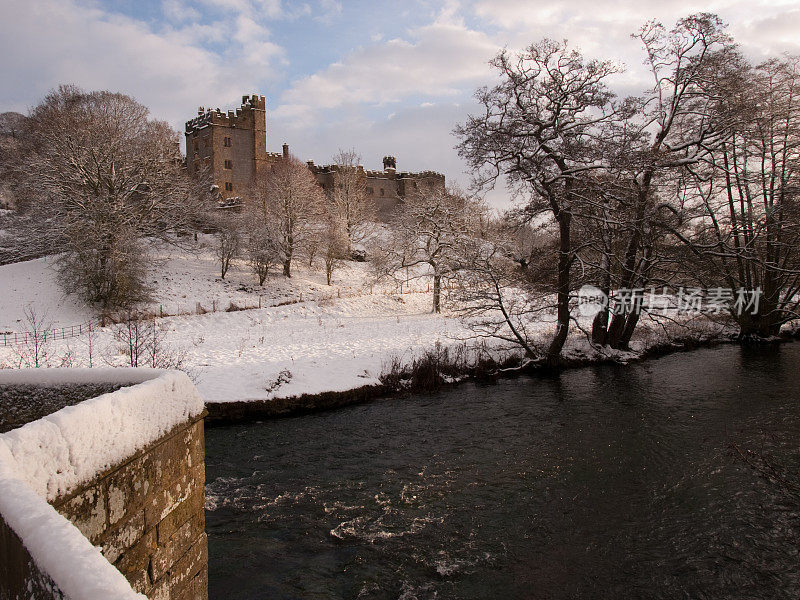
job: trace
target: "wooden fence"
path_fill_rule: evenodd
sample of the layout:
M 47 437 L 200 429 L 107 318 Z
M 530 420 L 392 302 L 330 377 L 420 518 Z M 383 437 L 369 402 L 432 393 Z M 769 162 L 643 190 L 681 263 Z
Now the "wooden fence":
M 12 332 L 0 333 L 0 345 L 7 346 L 32 343 L 36 341 L 43 343 L 56 340 L 73 338 L 88 332 L 97 327 L 101 323 L 98 321 L 89 321 L 81 324 L 39 331 L 18 332 Z

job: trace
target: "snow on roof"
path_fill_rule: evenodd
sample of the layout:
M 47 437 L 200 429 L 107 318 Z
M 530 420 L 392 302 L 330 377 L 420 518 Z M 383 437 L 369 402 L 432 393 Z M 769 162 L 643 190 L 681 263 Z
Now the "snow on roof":
M 186 375 L 182 372 L 142 369 L 29 369 L 0 372 L 0 385 L 26 385 L 55 386 L 66 383 L 123 383 L 131 385 L 66 408 L 0 436 L 0 513 L 7 524 L 17 534 L 40 569 L 45 572 L 68 598 L 87 600 L 142 600 L 146 597 L 136 593 L 122 574 L 110 564 L 79 530 L 48 503 L 92 479 L 99 473 L 121 462 L 161 437 L 178 424 L 198 415 L 205 409 L 202 398 Z
M 129 382 L 134 384 L 63 409 L 0 436 L 15 460 L 21 476 L 37 494 L 51 502 L 94 478 L 98 474 L 123 461 L 167 433 L 178 424 L 198 415 L 204 410 L 204 402 L 189 378 L 183 372 L 145 369 L 28 369 L 14 372 L 0 371 L 0 384 L 32 384 L 55 387 L 58 383 Z

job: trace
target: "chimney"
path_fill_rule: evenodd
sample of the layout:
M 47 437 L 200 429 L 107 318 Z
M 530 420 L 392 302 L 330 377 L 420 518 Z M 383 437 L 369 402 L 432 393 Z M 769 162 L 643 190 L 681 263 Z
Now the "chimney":
M 289 156 L 289 146 L 287 143 L 283 143 L 282 149 L 283 153 L 283 158 L 288 160 Z

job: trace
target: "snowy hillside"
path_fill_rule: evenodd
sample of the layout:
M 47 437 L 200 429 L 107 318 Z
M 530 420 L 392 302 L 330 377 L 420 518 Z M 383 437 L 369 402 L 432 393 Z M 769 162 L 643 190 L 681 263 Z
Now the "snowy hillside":
M 431 296 L 423 279 L 415 282 L 411 289 L 373 283 L 367 263 L 348 262 L 334 274 L 335 285 L 326 286 L 323 273 L 297 262 L 290 280 L 274 271 L 261 288 L 243 261 L 235 265 L 224 280 L 219 277 L 217 261 L 201 240 L 197 254 L 161 248 L 151 273 L 154 301 L 147 309 L 158 318 L 148 322 L 157 328 L 160 357 L 180 361 L 207 402 L 258 400 L 351 389 L 377 383 L 384 367 L 396 358 L 405 364 L 437 344 L 448 346 L 475 343 L 473 332 L 451 314 L 431 314 Z M 56 283 L 55 272 L 47 259 L 0 266 L 0 331 L 22 332 L 26 329 L 25 308 L 30 307 L 53 328 L 76 325 L 99 316 L 73 297 L 64 297 Z M 40 350 L 39 366 L 131 366 L 123 326 L 111 325 L 65 339 L 47 340 Z M 30 344 L 4 345 L 0 336 L 0 367 L 33 366 Z M 639 350 L 670 341 L 667 329 L 650 321 L 642 323 L 633 346 Z M 601 358 L 604 350 L 590 347 L 583 332 L 576 330 L 565 345 L 564 356 L 571 358 Z M 541 313 L 528 329 L 538 343 L 545 344 L 552 332 L 552 319 Z M 703 319 L 696 322 L 695 337 L 716 336 L 723 328 Z M 629 358 L 625 352 L 612 351 L 619 360 Z M 590 320 L 582 319 L 584 329 L 590 328 Z M 684 326 L 695 327 L 690 320 Z
M 213 255 L 208 250 L 196 254 L 162 249 L 158 265 L 153 269 L 154 302 L 150 308 L 155 314 L 194 313 L 198 302 L 206 311 L 216 306 L 218 312 L 157 318 L 158 326 L 165 331 L 163 342 L 167 352 L 184 355 L 184 366 L 192 373 L 205 400 L 213 402 L 260 399 L 348 389 L 376 383 L 385 363 L 395 356 L 405 361 L 438 343 L 457 344 L 471 334 L 456 318 L 431 314 L 431 296 L 423 289 L 400 295 L 395 287 L 372 286 L 365 263 L 348 263 L 335 273 L 335 286 L 326 286 L 323 273 L 299 264 L 291 280 L 274 272 L 261 289 L 242 262 L 221 281 Z M 2 330 L 20 332 L 25 328 L 24 307 L 31 306 L 57 328 L 76 324 L 98 316 L 71 296 L 64 299 L 49 260 L 39 259 L 0 267 L 0 284 L 4 291 L 0 305 Z M 47 343 L 46 365 L 89 366 L 90 358 L 93 366 L 126 366 L 124 343 L 114 339 L 113 325 L 89 334 Z M 18 366 L 25 346 L 0 347 L 0 364 Z M 231 302 L 238 307 L 258 306 L 259 297 L 264 308 L 225 312 Z

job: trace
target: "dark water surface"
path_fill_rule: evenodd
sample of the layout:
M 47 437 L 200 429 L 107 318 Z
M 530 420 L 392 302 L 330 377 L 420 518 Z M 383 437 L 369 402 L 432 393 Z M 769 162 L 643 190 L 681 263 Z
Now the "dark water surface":
M 316 415 L 207 430 L 207 525 L 210 553 L 210 590 L 212 599 L 453 598 L 476 599 L 521 598 L 800 598 L 800 509 L 781 485 L 769 482 L 731 450 L 732 443 L 800 481 L 800 343 L 775 348 L 749 350 L 731 346 L 679 354 L 630 366 L 603 366 L 569 371 L 556 378 L 519 378 L 487 386 L 464 385 L 430 396 L 392 399 Z

